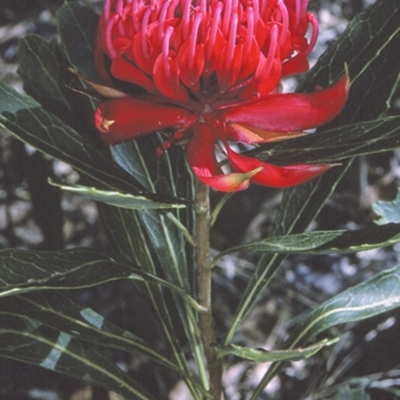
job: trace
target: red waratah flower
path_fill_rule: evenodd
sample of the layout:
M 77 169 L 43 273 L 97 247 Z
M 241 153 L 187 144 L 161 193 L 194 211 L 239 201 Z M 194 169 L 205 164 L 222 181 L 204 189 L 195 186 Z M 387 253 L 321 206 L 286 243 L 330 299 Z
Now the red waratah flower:
M 117 81 L 128 82 L 123 92 L 104 86 L 96 86 L 105 99 L 98 105 L 95 115 L 95 123 L 105 142 L 111 145 L 157 131 L 163 131 L 168 137 L 158 151 L 159 155 L 173 143 L 185 143 L 187 159 L 196 176 L 205 183 L 221 191 L 244 190 L 250 182 L 281 188 L 300 184 L 317 176 L 330 168 L 332 164 L 301 164 L 286 166 L 275 166 L 240 154 L 229 146 L 229 142 L 255 144 L 287 139 L 304 134 L 303 130 L 313 128 L 328 122 L 340 112 L 346 100 L 349 86 L 348 78 L 344 76 L 331 87 L 307 94 L 279 93 L 281 78 L 294 73 L 305 72 L 308 68 L 307 56 L 316 42 L 318 25 L 314 16 L 306 11 L 308 0 L 106 0 L 99 26 L 96 50 L 96 63 L 102 84 L 113 87 Z M 217 160 L 216 152 L 226 157 L 224 168 Z M 309 30 L 310 40 L 305 36 Z M 230 170 L 224 173 L 227 166 Z

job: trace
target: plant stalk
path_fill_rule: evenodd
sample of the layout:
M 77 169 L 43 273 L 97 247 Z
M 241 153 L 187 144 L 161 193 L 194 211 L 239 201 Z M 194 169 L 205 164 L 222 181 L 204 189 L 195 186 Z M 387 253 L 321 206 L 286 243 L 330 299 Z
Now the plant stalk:
M 196 226 L 195 237 L 197 268 L 197 280 L 198 302 L 206 311 L 200 314 L 199 321 L 201 336 L 207 362 L 209 377 L 210 388 L 209 392 L 213 400 L 223 400 L 222 376 L 223 372 L 222 360 L 217 359 L 215 350 L 213 346 L 216 342 L 212 313 L 212 302 L 211 295 L 212 277 L 210 265 L 210 225 L 211 221 L 209 195 L 209 188 L 197 179 L 196 186 Z

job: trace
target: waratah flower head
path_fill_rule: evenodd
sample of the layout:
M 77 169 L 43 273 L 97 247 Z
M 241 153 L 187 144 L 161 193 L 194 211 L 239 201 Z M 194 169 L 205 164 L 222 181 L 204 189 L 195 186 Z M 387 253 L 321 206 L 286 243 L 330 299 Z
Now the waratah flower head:
M 286 167 L 277 167 L 238 154 L 229 147 L 228 141 L 238 141 L 250 144 L 287 139 L 302 134 L 302 130 L 315 127 L 328 121 L 339 113 L 347 97 L 348 81 L 345 76 L 332 87 L 310 94 L 280 94 L 280 81 L 285 75 L 307 71 L 308 67 L 307 57 L 315 43 L 319 27 L 314 16 L 306 11 L 308 0 L 106 0 L 99 25 L 96 49 L 96 63 L 102 84 L 112 86 L 125 81 L 123 93 L 111 90 L 105 92 L 109 98 L 99 104 L 95 117 L 96 126 L 106 142 L 112 144 L 162 130 L 170 136 L 159 150 L 159 154 L 173 142 L 185 142 L 188 160 L 195 174 L 206 183 L 220 190 L 242 190 L 251 182 L 278 187 L 285 187 L 304 182 L 328 169 L 332 165 L 294 165 Z M 233 172 L 224 174 L 215 158 L 216 148 L 224 153 Z
M 302 72 L 309 68 L 306 58 L 315 44 L 318 28 L 315 18 L 306 11 L 307 1 L 301 0 L 245 0 L 201 0 L 197 1 L 161 0 L 113 0 L 107 0 L 101 20 L 99 31 L 102 49 L 112 61 L 111 72 L 114 77 L 140 86 L 151 93 L 160 94 L 176 102 L 197 101 L 204 106 L 217 107 L 235 101 L 245 101 L 266 96 L 277 86 L 282 76 L 289 73 Z M 310 27 L 311 39 L 307 40 L 305 36 Z M 104 68 L 100 68 L 104 77 L 107 73 Z

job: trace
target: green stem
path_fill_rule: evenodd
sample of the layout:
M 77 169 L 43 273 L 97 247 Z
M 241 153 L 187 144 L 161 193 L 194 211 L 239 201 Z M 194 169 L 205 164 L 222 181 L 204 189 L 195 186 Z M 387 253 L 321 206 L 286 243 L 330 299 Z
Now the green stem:
M 198 302 L 206 311 L 200 314 L 199 318 L 201 337 L 207 362 L 210 386 L 209 392 L 213 400 L 223 400 L 222 376 L 223 370 L 222 361 L 217 359 L 215 350 L 213 346 L 216 342 L 215 333 L 213 326 L 212 307 L 211 290 L 212 280 L 210 264 L 210 214 L 209 191 L 208 187 L 199 181 L 196 181 L 196 230 L 195 235 L 197 270 L 197 280 Z

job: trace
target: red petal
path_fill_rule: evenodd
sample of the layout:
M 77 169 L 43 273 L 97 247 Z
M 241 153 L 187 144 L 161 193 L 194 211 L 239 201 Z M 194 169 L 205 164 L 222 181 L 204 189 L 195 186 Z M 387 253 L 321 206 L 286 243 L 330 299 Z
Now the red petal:
M 216 138 L 213 132 L 207 124 L 201 123 L 196 123 L 193 127 L 194 135 L 186 147 L 186 154 L 188 162 L 197 178 L 206 184 L 220 191 L 237 191 L 246 189 L 250 183 L 249 176 L 240 173 L 224 174 L 219 166 L 215 156 L 214 149 Z
M 260 55 L 261 53 L 257 41 L 253 37 L 251 46 L 248 54 L 243 56 L 242 64 L 238 73 L 237 80 L 240 81 L 246 78 L 252 74 L 256 69 L 260 59 Z
M 217 139 L 210 128 L 207 124 L 197 122 L 193 126 L 194 135 L 189 142 L 186 148 L 186 155 L 189 163 L 193 170 L 198 171 L 195 173 L 205 177 L 213 176 L 222 173 L 214 154 L 214 146 Z
M 117 79 L 132 83 L 141 86 L 149 92 L 155 91 L 155 86 L 151 79 L 144 73 L 138 68 L 124 57 L 119 55 L 114 58 L 111 67 L 111 72 L 113 76 Z
M 262 170 L 251 178 L 252 183 L 278 188 L 284 188 L 298 185 L 313 179 L 337 164 L 301 164 L 285 166 L 276 166 L 265 163 L 257 159 L 244 156 L 232 151 L 227 145 L 228 158 L 233 168 L 239 172 L 245 172 L 252 171 L 258 168 L 262 167 Z
M 214 43 L 210 46 L 209 39 L 210 41 L 209 33 L 206 39 L 205 46 L 206 51 L 205 56 L 206 58 L 204 68 L 203 77 L 209 77 L 216 70 L 220 55 L 225 44 L 226 40 L 219 29 L 216 34 L 216 38 Z M 210 52 L 207 51 L 211 48 Z
M 154 34 L 153 30 L 149 30 L 145 36 L 144 40 L 142 37 L 142 31 L 138 32 L 134 37 L 132 43 L 132 59 L 134 59 L 136 64 L 140 70 L 149 75 L 153 74 L 153 69 L 154 63 L 161 50 L 160 46 L 158 42 L 158 36 Z M 147 46 L 148 54 L 143 53 L 142 40 L 148 45 Z
M 156 60 L 154 64 L 153 71 L 153 78 L 158 90 L 164 95 L 176 101 L 185 102 L 189 100 L 188 94 L 184 86 L 180 81 L 180 75 L 179 68 L 176 58 L 169 57 L 167 62 L 169 66 L 171 76 L 169 77 L 166 75 L 164 65 L 163 55 L 161 53 Z
M 278 85 L 281 79 L 282 75 L 282 65 L 280 59 L 273 59 L 272 66 L 268 75 L 265 79 L 259 80 L 261 79 L 256 78 L 256 85 L 255 90 L 260 97 L 264 98 L 270 94 Z M 264 56 L 263 64 L 266 60 Z M 262 58 L 260 55 L 260 61 Z
M 309 67 L 309 64 L 307 59 L 300 52 L 299 54 L 292 58 L 282 64 L 282 77 L 289 76 L 287 75 L 302 73 L 308 71 Z
M 224 92 L 231 86 L 236 82 L 238 74 L 241 68 L 242 64 L 243 49 L 243 45 L 240 44 L 234 47 L 233 57 L 230 63 L 230 65 L 227 60 L 228 56 L 228 45 L 225 46 L 217 57 L 218 57 L 216 72 L 220 91 Z M 227 62 L 229 65 L 227 66 Z
M 180 78 L 183 83 L 190 89 L 194 92 L 200 91 L 199 79 L 204 68 L 204 46 L 202 43 L 196 45 L 195 56 L 193 62 L 193 68 L 190 68 L 190 55 L 189 53 L 190 41 L 186 40 L 181 46 L 179 50 L 177 60 L 180 67 Z
M 311 93 L 299 94 L 295 93 L 283 94 L 272 94 L 262 100 L 226 109 L 225 114 L 225 121 L 246 124 L 256 128 L 280 132 L 299 131 L 316 127 L 326 123 L 331 120 L 340 113 L 346 101 L 349 87 L 349 77 L 345 75 L 329 88 Z
M 132 98 L 122 98 L 100 103 L 95 111 L 95 124 L 97 128 L 102 135 L 103 140 L 108 144 L 113 144 L 132 139 L 149 133 L 168 128 L 184 126 L 191 118 L 191 114 L 187 111 L 183 109 L 140 100 Z

